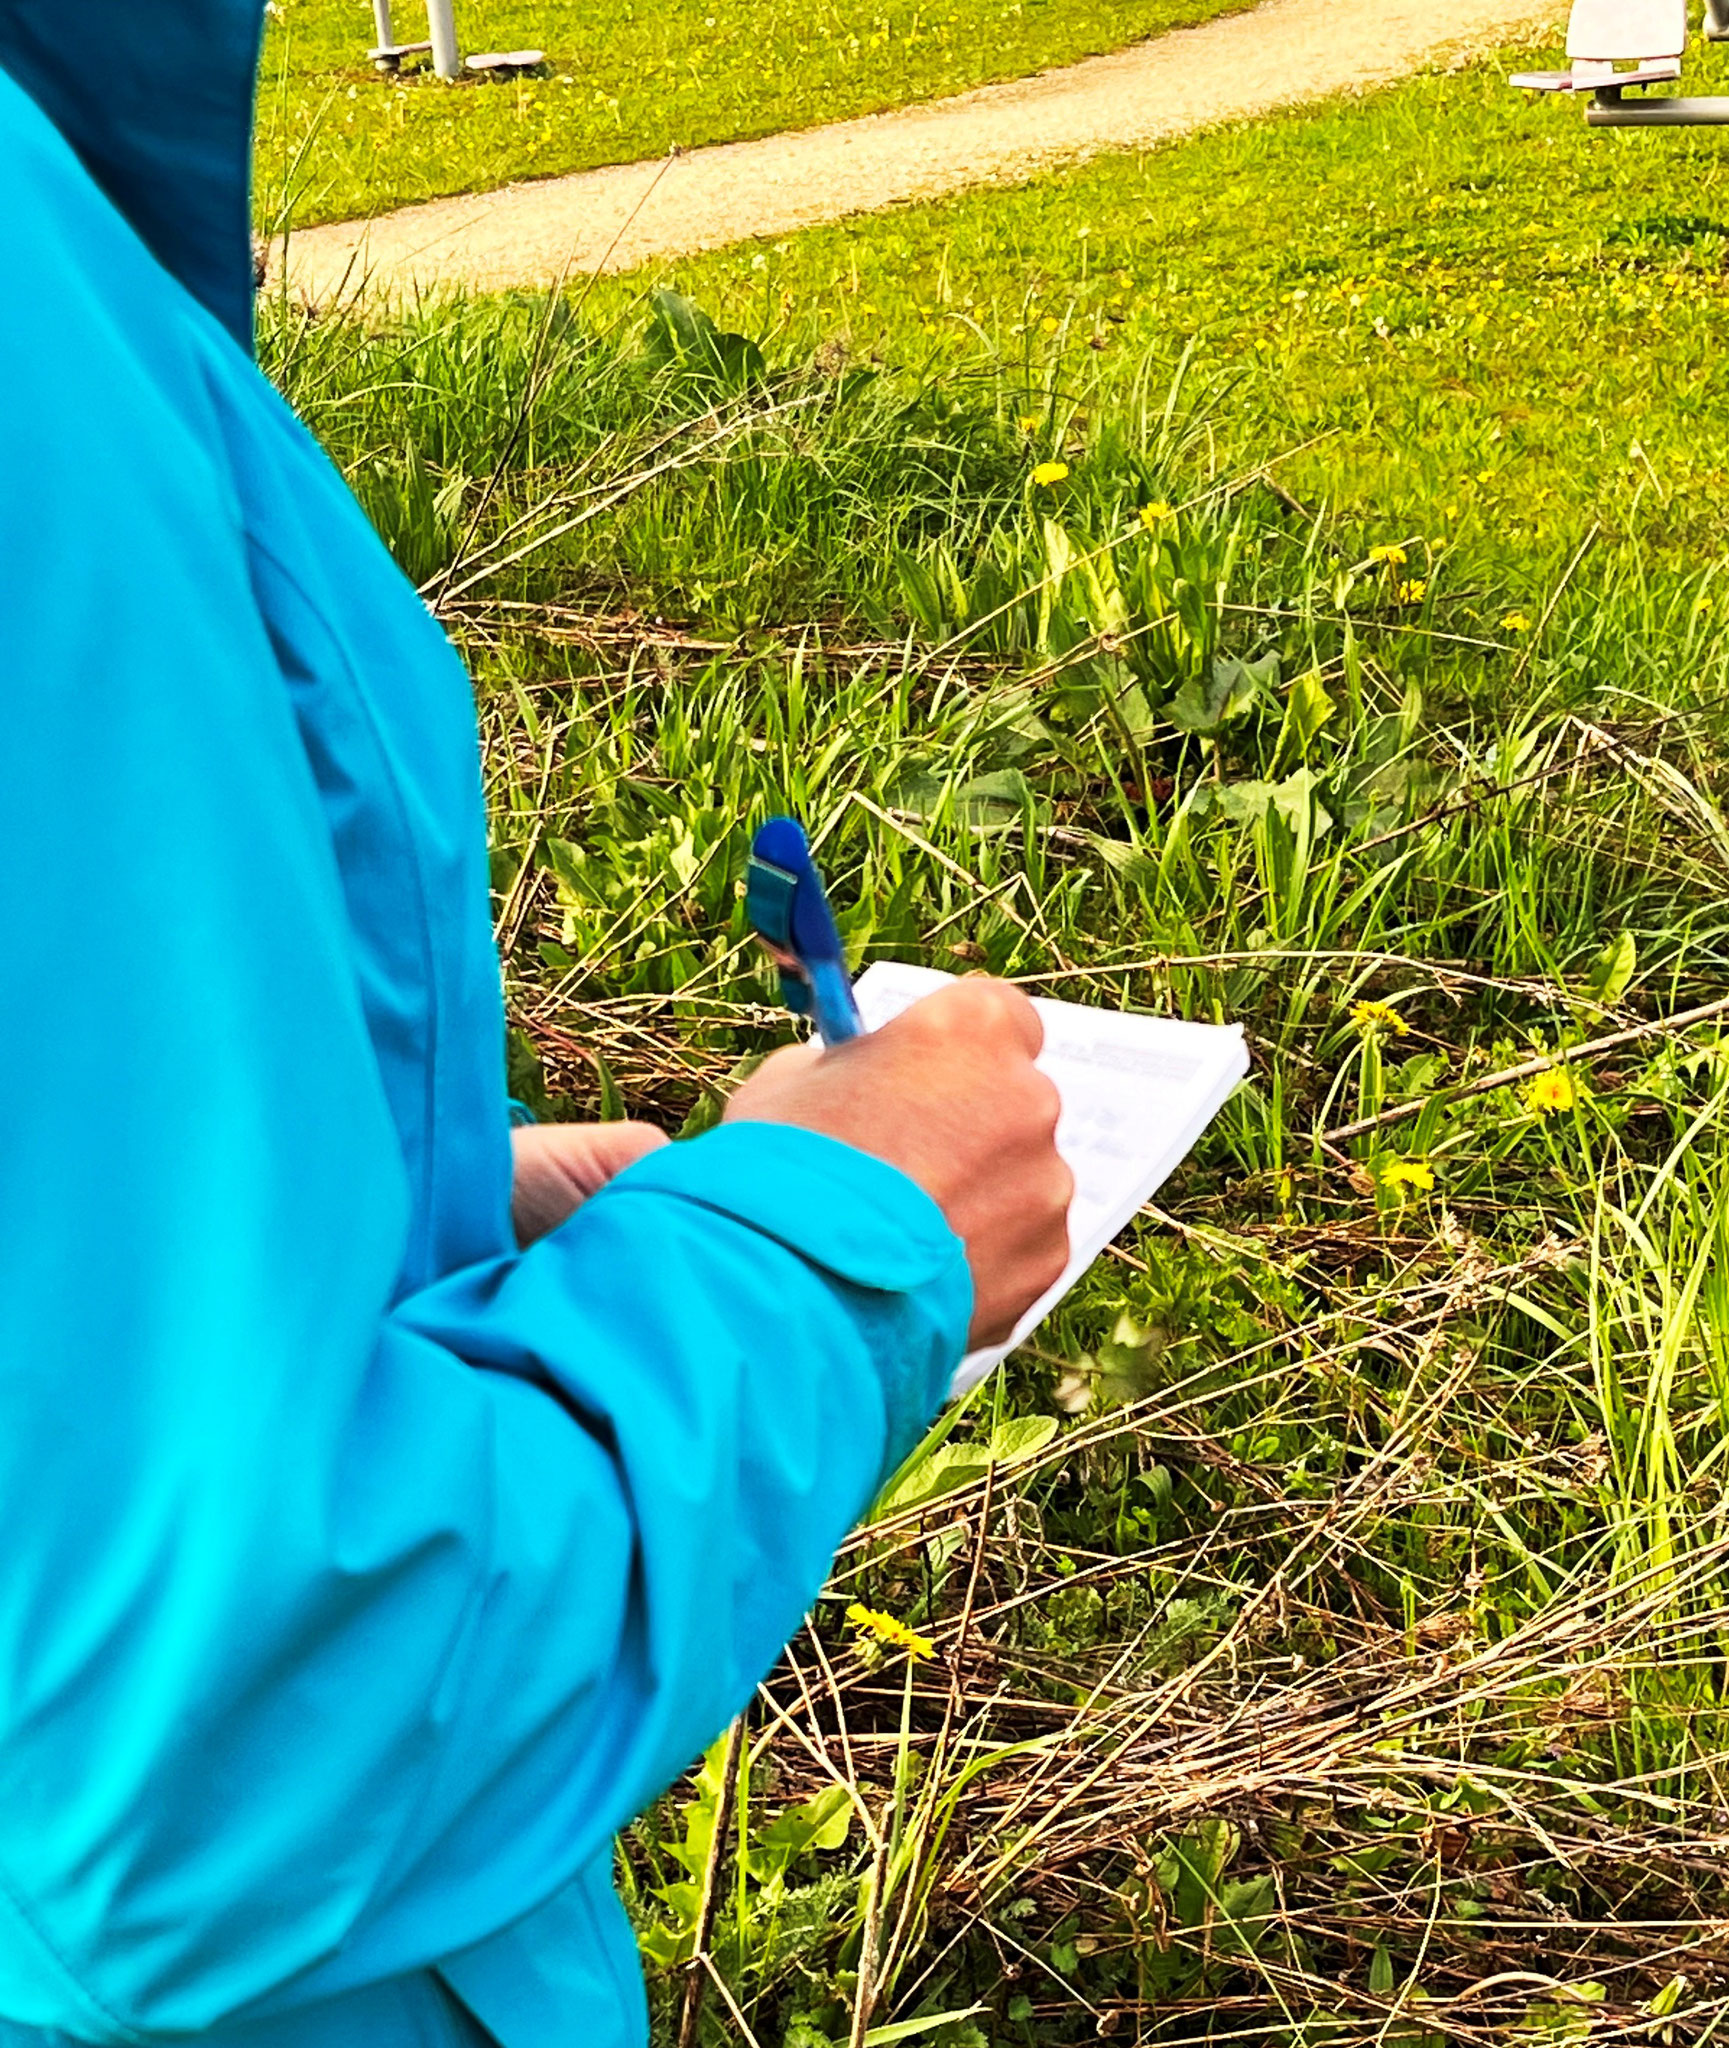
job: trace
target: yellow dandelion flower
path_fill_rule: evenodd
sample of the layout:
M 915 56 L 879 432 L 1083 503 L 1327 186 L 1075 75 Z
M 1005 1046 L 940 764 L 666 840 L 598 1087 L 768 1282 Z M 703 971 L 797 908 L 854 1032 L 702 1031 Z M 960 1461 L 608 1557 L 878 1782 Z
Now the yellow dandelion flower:
M 1139 511 L 1139 520 L 1143 527 L 1150 532 L 1174 516 L 1173 509 L 1169 503 L 1163 500 L 1157 500 L 1142 506 Z
M 1422 602 L 1427 593 L 1428 585 L 1426 579 L 1412 579 L 1399 582 L 1396 599 L 1403 604 L 1417 604 Z
M 1499 622 L 1501 630 L 1512 633 L 1525 633 L 1531 629 L 1531 621 L 1523 612 L 1513 611 L 1505 615 Z
M 1427 1161 L 1419 1158 L 1395 1158 L 1382 1164 L 1377 1175 L 1382 1187 L 1395 1188 L 1409 1187 L 1421 1193 L 1432 1192 L 1435 1186 L 1435 1175 Z
M 1573 1107 L 1577 1099 L 1577 1092 L 1571 1077 L 1565 1069 L 1557 1068 L 1536 1076 L 1527 1090 L 1527 1101 L 1530 1108 L 1540 1114 L 1564 1111 Z
M 1387 1031 L 1400 1038 L 1409 1034 L 1410 1026 L 1392 1006 L 1375 1000 L 1360 1000 L 1351 1005 L 1351 1020 L 1365 1036 L 1380 1031 Z
M 1382 545 L 1371 548 L 1368 559 L 1372 565 L 1386 567 L 1392 570 L 1403 568 L 1407 564 L 1408 557 L 1405 549 L 1397 545 Z
M 1054 316 L 1047 316 L 1042 319 L 1041 324 L 1042 331 L 1048 335 L 1057 333 L 1060 324 Z
M 932 1642 L 886 1612 L 874 1610 L 855 1602 L 848 1606 L 846 1617 L 865 1637 L 892 1647 L 902 1649 L 913 1659 L 928 1660 L 936 1654 Z
M 1038 464 L 1031 473 L 1032 482 L 1039 486 L 1053 486 L 1065 480 L 1070 474 L 1068 465 L 1064 462 L 1052 460 Z
M 1025 435 L 1030 435 L 1038 429 L 1041 423 L 1040 415 L 1026 415 L 1019 418 L 1018 425 L 1020 432 Z

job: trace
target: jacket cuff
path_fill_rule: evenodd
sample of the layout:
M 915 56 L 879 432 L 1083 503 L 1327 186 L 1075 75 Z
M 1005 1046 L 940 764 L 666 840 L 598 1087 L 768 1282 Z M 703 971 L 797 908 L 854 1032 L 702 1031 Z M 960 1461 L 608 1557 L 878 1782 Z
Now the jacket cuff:
M 934 1201 L 899 1169 L 837 1140 L 791 1125 L 743 1120 L 653 1152 L 611 1180 L 595 1201 L 611 1201 L 636 1193 L 679 1197 L 743 1223 L 785 1247 L 842 1285 L 881 1377 L 888 1428 L 884 1473 L 892 1472 L 916 1443 L 940 1405 L 966 1347 L 974 1296 L 964 1248 Z

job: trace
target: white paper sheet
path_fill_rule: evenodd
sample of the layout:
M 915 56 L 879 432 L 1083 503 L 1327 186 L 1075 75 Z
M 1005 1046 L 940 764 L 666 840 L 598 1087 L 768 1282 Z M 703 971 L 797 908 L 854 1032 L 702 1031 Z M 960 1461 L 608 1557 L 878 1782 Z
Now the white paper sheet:
M 1062 1104 L 1056 1142 L 1077 1183 L 1069 1215 L 1071 1259 L 1059 1282 L 1023 1317 L 1008 1343 L 968 1354 L 950 1389 L 957 1396 L 973 1386 L 1037 1325 L 1175 1170 L 1248 1070 L 1247 1054 L 1240 1028 L 1202 1025 L 1034 998 L 1046 1035 L 1038 1065 L 1058 1086 Z M 860 977 L 854 989 L 865 1023 L 873 1030 L 954 978 L 935 970 L 878 961 Z

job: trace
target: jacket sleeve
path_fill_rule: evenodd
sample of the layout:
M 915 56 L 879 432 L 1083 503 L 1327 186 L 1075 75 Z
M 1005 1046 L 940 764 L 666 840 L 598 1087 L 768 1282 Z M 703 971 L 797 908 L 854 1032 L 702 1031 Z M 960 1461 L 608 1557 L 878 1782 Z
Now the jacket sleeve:
M 0 2012 L 97 2041 L 150 2041 L 336 1994 L 480 1941 L 561 1887 L 737 1710 L 819 1588 L 837 1540 L 934 1407 L 963 1343 L 971 1296 L 960 1247 L 929 1200 L 892 1170 L 815 1135 L 739 1126 L 644 1160 L 540 1245 L 395 1300 L 409 1213 L 404 1168 L 357 994 L 338 874 L 219 474 L 164 416 L 157 380 L 116 348 L 84 419 L 15 393 L 39 357 L 0 338 L 5 671 L 0 674 L 0 1865 Z

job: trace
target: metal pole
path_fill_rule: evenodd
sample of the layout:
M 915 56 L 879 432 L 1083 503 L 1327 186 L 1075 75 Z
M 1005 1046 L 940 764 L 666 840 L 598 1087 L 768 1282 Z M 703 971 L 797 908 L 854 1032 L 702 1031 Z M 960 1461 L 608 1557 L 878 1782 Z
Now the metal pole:
M 372 0 L 377 44 L 381 49 L 394 47 L 391 9 L 391 0 Z
M 1622 102 L 1619 96 L 1599 93 L 1585 111 L 1588 126 L 1622 128 L 1709 125 L 1729 125 L 1729 97 L 1703 98 L 1662 98 Z
M 452 0 L 428 0 L 428 18 L 434 70 L 440 78 L 449 81 L 457 79 L 461 74 L 462 66 L 457 40 Z
M 1705 14 L 1704 31 L 1709 40 L 1729 41 L 1729 0 L 1705 0 Z

